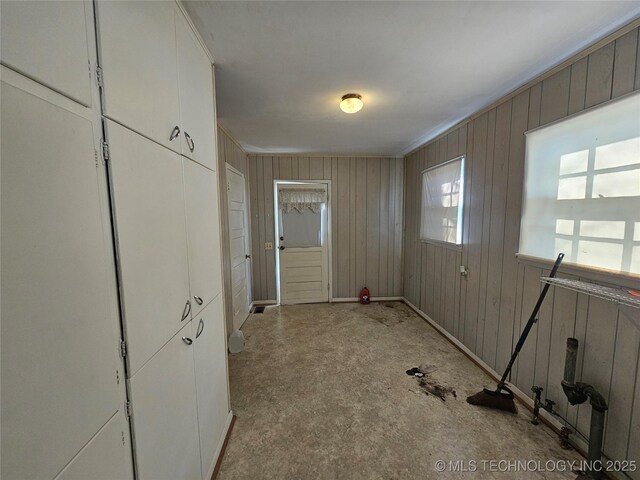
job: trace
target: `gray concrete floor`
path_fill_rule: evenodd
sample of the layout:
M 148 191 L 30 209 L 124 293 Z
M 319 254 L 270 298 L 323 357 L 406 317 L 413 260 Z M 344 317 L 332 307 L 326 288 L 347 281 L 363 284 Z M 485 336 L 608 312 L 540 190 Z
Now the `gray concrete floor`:
M 534 426 L 529 422 L 529 412 L 522 406 L 518 415 L 467 405 L 466 397 L 493 383 L 491 379 L 423 320 L 402 303 L 376 303 L 366 306 L 355 304 L 322 304 L 267 308 L 264 314 L 252 314 L 242 328 L 246 339 L 245 350 L 229 358 L 232 410 L 238 416 L 221 465 L 219 479 L 418 479 L 441 478 L 576 478 L 569 472 L 550 472 L 548 461 L 581 461 L 579 453 L 561 449 L 554 433 L 544 425 Z M 445 401 L 421 391 L 416 379 L 405 374 L 406 369 L 425 364 L 435 365 L 431 378 L 456 390 L 457 398 L 450 396 Z M 488 464 L 490 460 L 542 461 L 542 471 L 515 471 L 504 464 Z M 448 462 L 457 462 L 465 468 L 476 472 L 450 472 Z M 436 472 L 436 460 L 446 461 L 447 470 L 443 473 Z

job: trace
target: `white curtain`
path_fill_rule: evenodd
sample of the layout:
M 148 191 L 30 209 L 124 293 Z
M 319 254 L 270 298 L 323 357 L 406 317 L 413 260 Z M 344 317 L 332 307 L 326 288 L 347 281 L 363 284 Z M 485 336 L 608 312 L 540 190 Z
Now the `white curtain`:
M 564 253 L 566 262 L 640 275 L 640 94 L 633 94 L 551 125 L 526 133 L 525 183 L 519 252 L 525 255 L 553 260 L 560 252 Z
M 421 238 L 427 240 L 433 240 L 461 245 L 462 233 L 462 191 L 464 158 L 460 158 L 429 169 L 423 172 L 422 193 L 422 205 Z
M 326 191 L 321 189 L 292 189 L 280 188 L 278 196 L 280 209 L 286 213 L 288 213 L 295 210 L 301 213 L 306 210 L 309 210 L 315 213 L 319 213 L 323 203 L 326 203 L 327 199 Z

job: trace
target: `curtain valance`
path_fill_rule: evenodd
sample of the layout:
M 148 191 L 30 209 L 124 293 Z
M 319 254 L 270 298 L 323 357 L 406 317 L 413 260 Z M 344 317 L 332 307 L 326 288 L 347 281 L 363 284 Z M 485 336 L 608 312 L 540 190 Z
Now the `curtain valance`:
M 319 213 L 321 208 L 322 203 L 326 203 L 327 199 L 327 194 L 325 190 L 319 189 L 292 189 L 281 188 L 279 191 L 279 206 L 286 214 L 294 210 L 295 210 L 301 213 L 305 210 L 310 210 L 315 213 Z

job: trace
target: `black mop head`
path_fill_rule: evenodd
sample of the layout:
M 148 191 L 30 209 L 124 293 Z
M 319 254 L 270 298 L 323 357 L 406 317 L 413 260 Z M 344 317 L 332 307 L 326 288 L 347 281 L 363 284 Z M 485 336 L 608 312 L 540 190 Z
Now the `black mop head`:
M 502 389 L 493 390 L 485 389 L 471 396 L 467 397 L 467 403 L 474 405 L 481 406 L 506 411 L 513 413 L 517 413 L 517 408 L 514 399 L 514 395 L 510 390 L 503 386 Z

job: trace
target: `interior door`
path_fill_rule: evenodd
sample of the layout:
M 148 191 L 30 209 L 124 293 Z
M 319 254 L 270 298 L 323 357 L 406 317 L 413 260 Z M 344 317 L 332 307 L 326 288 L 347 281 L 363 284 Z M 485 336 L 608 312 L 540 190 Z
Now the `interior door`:
M 210 480 L 218 454 L 224 441 L 225 431 L 229 415 L 229 395 L 227 379 L 226 346 L 225 324 L 222 295 L 218 295 L 198 316 L 194 316 L 192 331 L 194 352 L 196 383 L 196 392 L 203 478 Z
M 194 315 L 198 313 L 215 297 L 222 291 L 219 213 L 218 206 L 218 189 L 216 173 L 188 159 L 184 159 L 184 173 L 187 225 L 188 231 L 190 285 L 192 309 Z
M 122 369 L 118 354 L 118 306 L 115 300 L 110 232 L 105 228 L 108 211 L 102 166 L 96 159 L 98 121 L 90 110 L 0 66 L 2 81 L 0 89 L 1 119 L 1 269 L 1 430 L 2 444 L 0 477 L 19 479 L 53 478 L 122 407 L 123 399 Z M 106 462 L 128 462 L 127 451 L 112 444 L 104 453 Z
M 280 199 L 283 189 L 322 189 L 326 192 L 327 184 L 296 184 L 278 188 L 278 247 L 280 278 L 280 304 L 290 304 L 327 302 L 329 290 L 328 275 L 328 267 L 327 202 L 322 203 L 317 212 L 308 207 L 284 208 Z
M 107 121 L 107 129 L 110 152 L 111 174 L 120 267 L 122 301 L 124 308 L 124 321 L 128 352 L 129 371 L 131 376 L 180 329 L 189 318 L 190 302 L 184 191 L 182 175 L 182 157 L 114 122 Z
M 166 345 L 129 380 L 133 427 L 136 449 L 137 477 L 141 480 L 202 480 L 195 387 L 192 326 L 189 321 Z
M 227 164 L 227 180 L 228 186 L 227 190 L 229 215 L 229 229 L 232 283 L 233 326 L 235 331 L 240 328 L 248 316 L 250 303 L 249 294 L 250 264 L 247 203 L 246 198 L 246 185 L 244 175 Z
M 176 28 L 180 110 L 180 125 L 182 129 L 182 154 L 211 169 L 216 171 L 216 160 L 214 144 L 214 120 L 213 72 L 211 62 L 196 38 L 184 15 L 176 7 Z
M 104 112 L 106 116 L 177 152 L 181 151 L 180 137 L 175 135 L 174 128 L 179 125 L 179 110 L 176 37 L 175 33 L 174 2 L 114 1 L 96 2 L 99 33 L 100 61 L 103 72 L 104 86 Z

